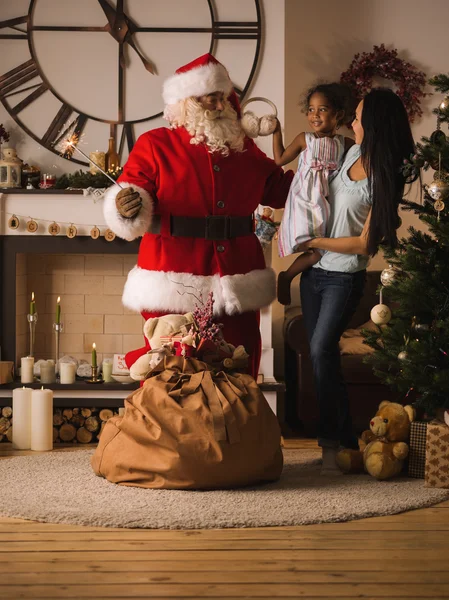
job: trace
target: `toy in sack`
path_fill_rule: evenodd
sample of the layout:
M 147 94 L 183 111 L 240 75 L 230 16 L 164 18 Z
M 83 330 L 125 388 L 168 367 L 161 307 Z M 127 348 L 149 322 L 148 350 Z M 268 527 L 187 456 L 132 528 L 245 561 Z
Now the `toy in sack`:
M 272 217 L 273 217 L 274 211 L 268 207 L 264 207 L 262 214 L 256 213 L 256 220 L 255 233 L 264 249 L 268 247 L 276 233 L 277 233 L 280 222 L 275 222 Z

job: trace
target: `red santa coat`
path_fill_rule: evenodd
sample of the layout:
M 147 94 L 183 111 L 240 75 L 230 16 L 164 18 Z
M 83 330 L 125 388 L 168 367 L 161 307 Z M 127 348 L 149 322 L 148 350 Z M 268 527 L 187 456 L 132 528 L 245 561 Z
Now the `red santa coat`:
M 275 275 L 272 269 L 266 268 L 262 249 L 255 234 L 217 241 L 200 238 L 170 236 L 170 216 L 204 217 L 210 215 L 246 216 L 252 214 L 261 203 L 278 209 L 284 206 L 293 175 L 291 171 L 285 173 L 254 144 L 253 140 L 247 139 L 243 153 L 232 152 L 227 157 L 218 152 L 210 153 L 204 144 L 191 145 L 191 137 L 183 127 L 175 129 L 159 128 L 143 134 L 134 146 L 119 181 L 122 187 L 131 186 L 140 192 L 144 205 L 135 219 L 125 219 L 116 211 L 115 200 L 119 187 L 114 185 L 105 195 L 105 218 L 108 225 L 118 236 L 128 240 L 143 236 L 139 252 L 137 266 L 130 271 L 123 293 L 123 302 L 126 307 L 140 312 L 183 313 L 193 310 L 197 302 L 195 297 L 185 292 L 201 293 L 205 300 L 210 290 L 214 294 L 216 314 L 234 315 L 257 310 L 271 303 L 275 297 Z M 161 227 L 159 234 L 147 233 L 154 214 L 160 215 Z

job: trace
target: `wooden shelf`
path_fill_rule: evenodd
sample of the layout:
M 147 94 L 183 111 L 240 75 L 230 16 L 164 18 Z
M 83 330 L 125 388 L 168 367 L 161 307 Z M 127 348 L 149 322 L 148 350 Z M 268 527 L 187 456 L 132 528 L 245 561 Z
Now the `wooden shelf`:
M 118 391 L 128 390 L 133 391 L 139 387 L 139 382 L 127 383 L 123 384 L 116 382 L 92 384 L 82 380 L 78 380 L 73 384 L 63 384 L 59 383 L 47 384 L 43 384 L 39 381 L 35 381 L 34 383 L 24 384 L 18 380 L 11 383 L 0 385 L 0 389 L 12 390 L 17 388 L 26 387 L 33 389 L 40 389 L 43 385 L 46 389 L 57 390 L 84 391 L 88 390 L 97 391 Z

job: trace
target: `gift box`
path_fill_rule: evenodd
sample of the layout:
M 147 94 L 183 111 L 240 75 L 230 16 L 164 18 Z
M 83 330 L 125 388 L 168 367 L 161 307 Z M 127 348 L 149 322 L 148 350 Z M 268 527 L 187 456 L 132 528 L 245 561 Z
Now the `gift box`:
M 415 421 L 411 423 L 408 463 L 408 476 L 415 478 L 425 479 L 426 448 L 426 438 L 428 421 Z
M 427 425 L 426 446 L 425 487 L 449 488 L 449 427 L 444 423 L 433 421 Z

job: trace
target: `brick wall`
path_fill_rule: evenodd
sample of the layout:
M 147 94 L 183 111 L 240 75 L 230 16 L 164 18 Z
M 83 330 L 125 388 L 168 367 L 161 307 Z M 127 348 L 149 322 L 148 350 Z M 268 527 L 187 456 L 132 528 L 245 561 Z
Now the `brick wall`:
M 136 263 L 136 255 L 60 254 L 36 254 L 32 255 L 18 254 L 17 258 L 16 277 L 16 359 L 20 364 L 20 357 L 29 354 L 28 324 L 26 317 L 32 292 L 34 292 L 38 317 L 36 332 L 35 359 L 54 358 L 55 343 L 52 325 L 55 319 L 57 297 L 61 296 L 61 320 L 65 326 L 60 338 L 60 355 L 69 354 L 79 359 L 90 360 L 92 343 L 96 343 L 99 363 L 104 357 L 111 357 L 115 353 L 123 353 L 144 345 L 142 332 L 143 322 L 141 316 L 123 307 L 121 297 L 127 274 Z

